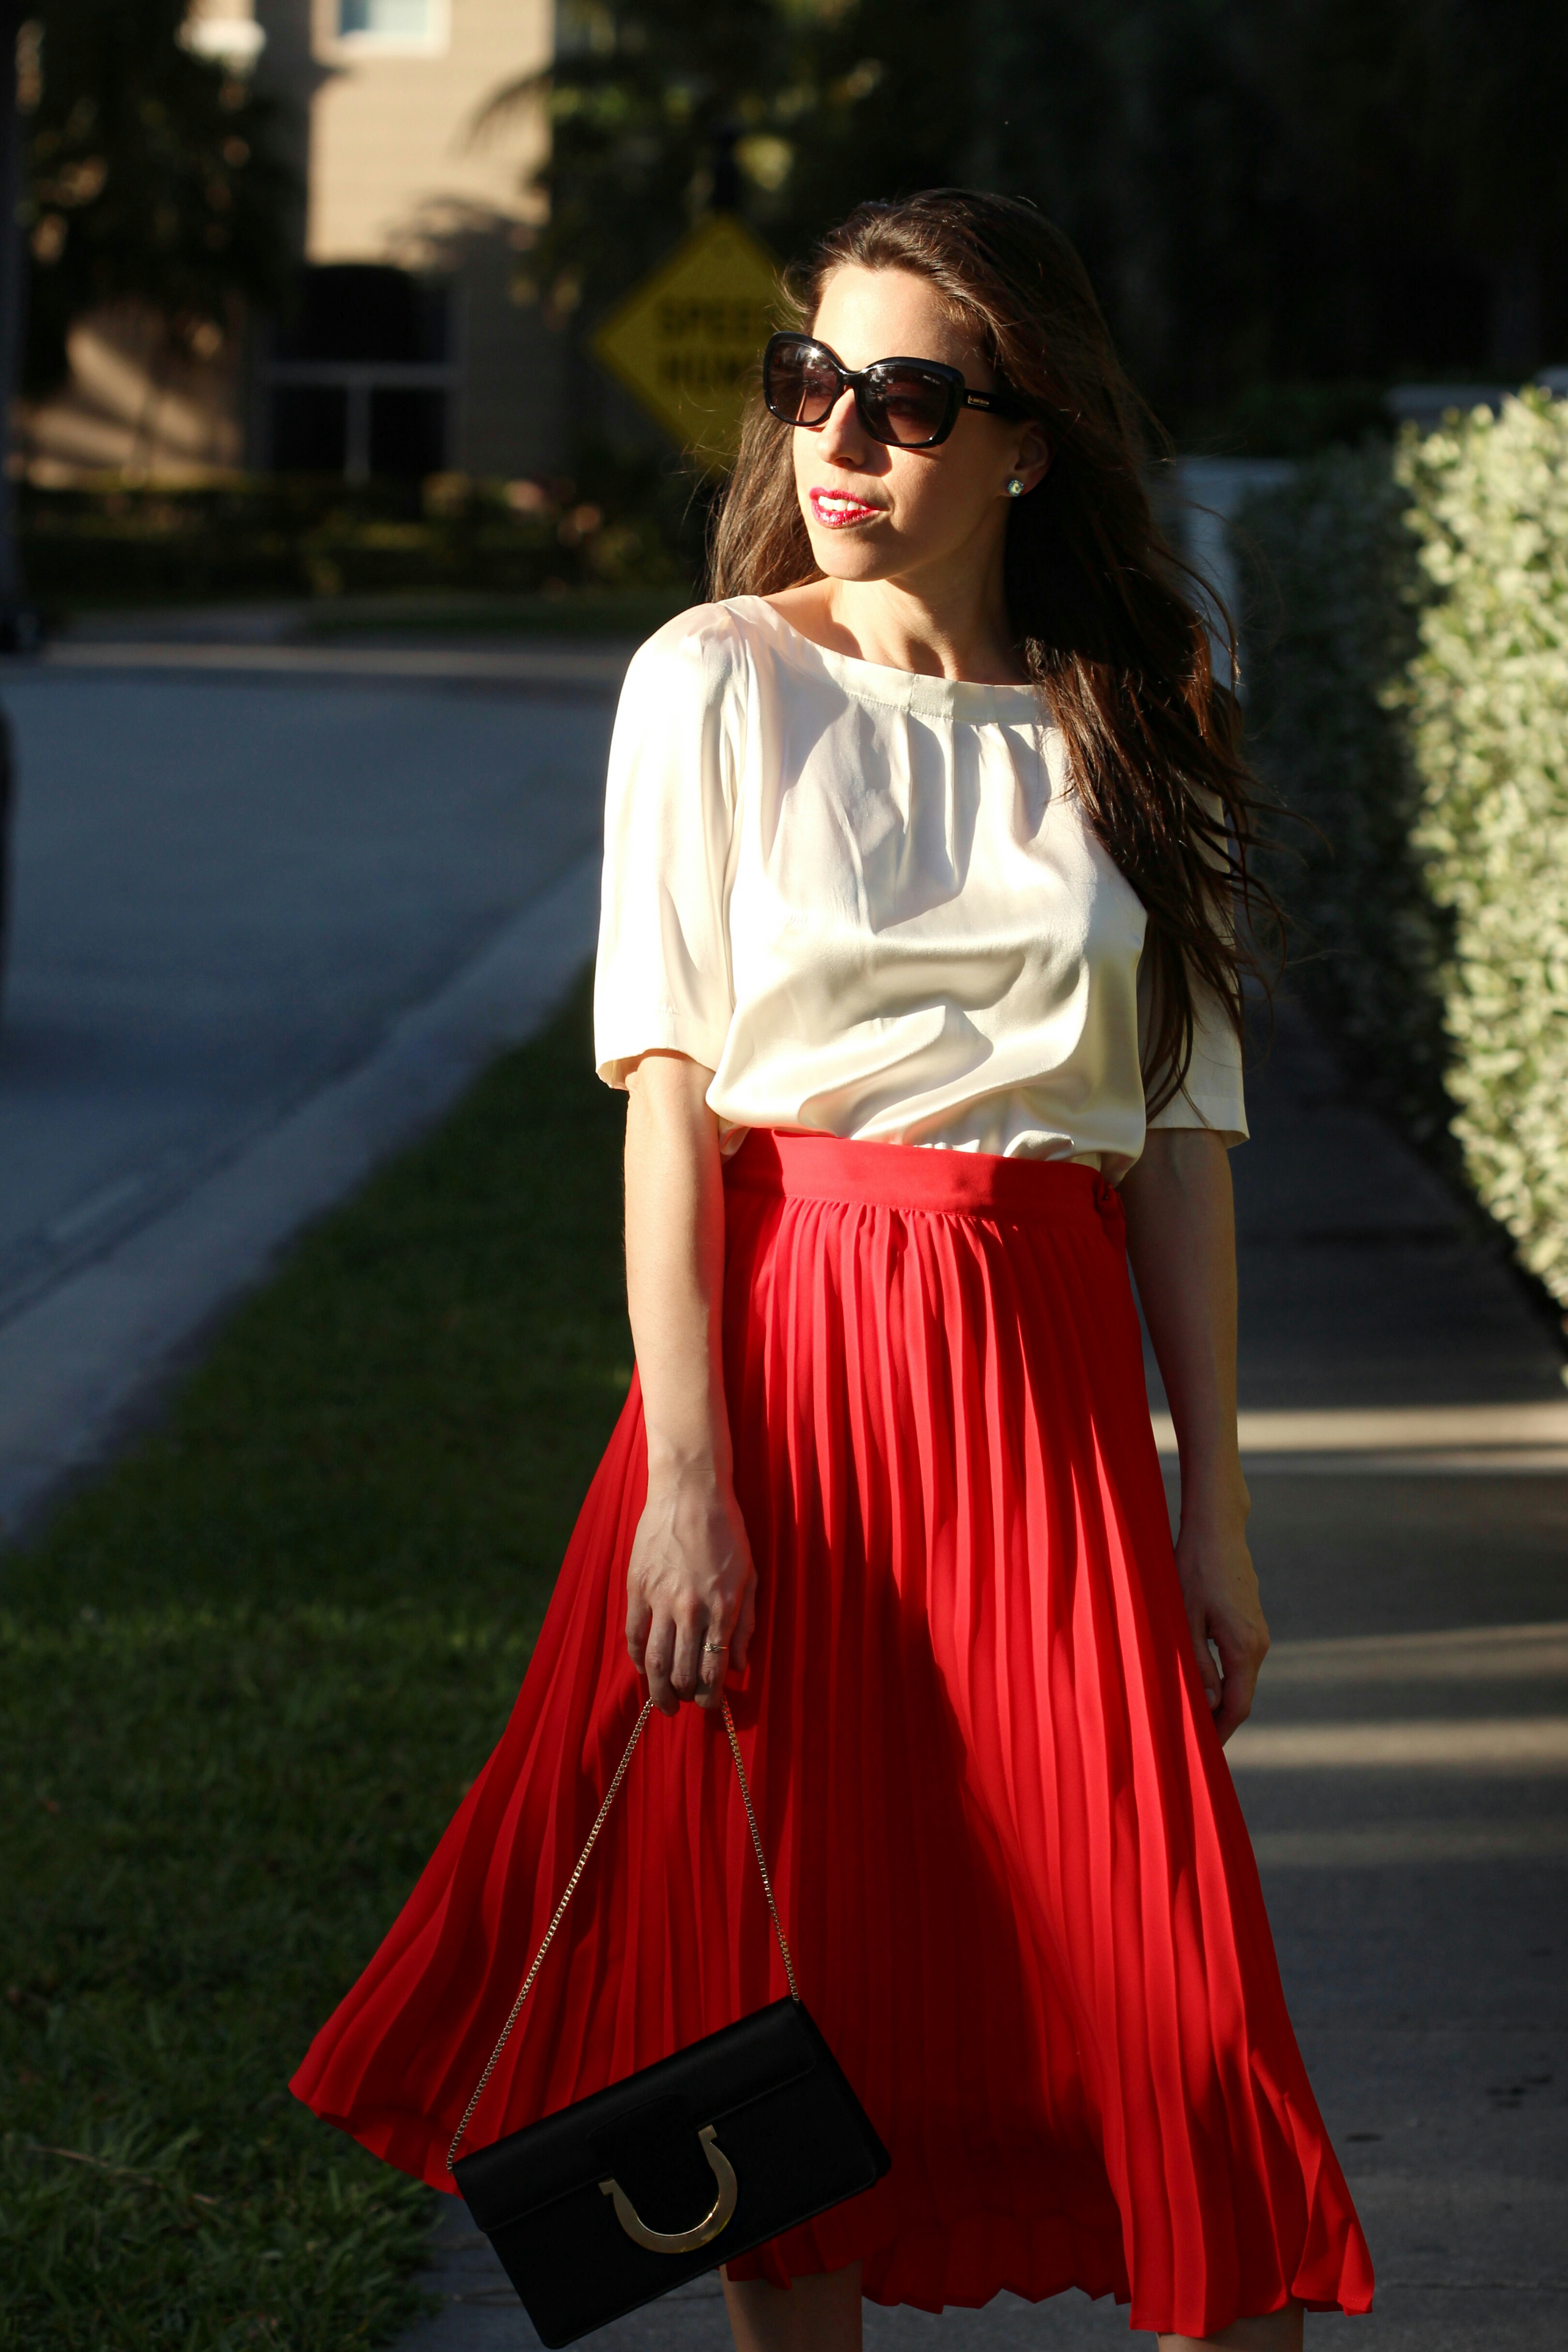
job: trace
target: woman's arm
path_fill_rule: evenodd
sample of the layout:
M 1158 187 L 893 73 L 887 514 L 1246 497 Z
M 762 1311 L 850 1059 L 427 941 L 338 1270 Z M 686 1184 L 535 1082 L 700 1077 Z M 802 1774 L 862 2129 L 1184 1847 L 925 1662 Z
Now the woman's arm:
M 628 1307 L 643 1394 L 648 1459 L 648 1490 L 627 1570 L 627 1650 L 661 1711 L 673 1716 L 683 1698 L 717 1706 L 728 1667 L 743 1668 L 753 1623 L 755 1573 L 732 1483 L 732 1455 L 722 1377 L 721 1330 L 724 1252 L 724 1210 L 717 1120 L 703 1098 L 713 1074 L 678 1054 L 652 1053 L 631 1067 L 626 1148 L 626 1244 Z M 704 1649 L 707 1643 L 725 1643 L 726 1653 Z
M 1268 1638 L 1245 1532 L 1250 1505 L 1237 1444 L 1237 1286 L 1233 1199 L 1226 1150 L 1219 1136 L 1203 1129 L 1154 1129 L 1121 1187 L 1131 1262 L 1170 1405 L 1181 1465 L 1181 1524 L 1175 1557 L 1204 1684 L 1222 1741 L 1248 1716 Z M 1209 1647 L 1211 1639 L 1220 1657 L 1224 1684 Z

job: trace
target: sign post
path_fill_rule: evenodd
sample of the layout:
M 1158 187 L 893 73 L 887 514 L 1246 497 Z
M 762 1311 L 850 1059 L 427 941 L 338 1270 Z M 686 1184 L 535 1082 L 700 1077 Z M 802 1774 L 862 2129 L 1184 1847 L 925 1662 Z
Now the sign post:
M 733 453 L 754 370 L 768 335 L 784 321 L 779 271 L 765 249 L 731 215 L 722 214 L 700 225 L 605 320 L 593 339 L 595 356 L 688 452 L 710 467 L 723 465 Z

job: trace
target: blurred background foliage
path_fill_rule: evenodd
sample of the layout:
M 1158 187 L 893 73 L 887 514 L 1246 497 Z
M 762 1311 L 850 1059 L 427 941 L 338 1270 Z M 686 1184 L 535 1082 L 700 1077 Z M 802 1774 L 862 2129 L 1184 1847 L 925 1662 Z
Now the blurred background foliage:
M 593 324 L 720 194 L 785 258 L 862 197 L 963 182 L 1029 196 L 1060 223 L 1082 251 L 1130 364 L 1152 401 L 1184 441 L 1235 452 L 1294 456 L 1379 421 L 1379 390 L 1394 378 L 1484 371 L 1518 375 L 1568 350 L 1568 142 L 1562 138 L 1559 100 L 1568 78 L 1568 14 L 1550 0 L 564 0 L 558 59 L 546 83 L 553 143 L 542 180 L 551 222 L 522 264 L 521 289 L 565 329 Z M 502 121 L 537 80 L 497 92 L 488 120 Z
M 529 485 L 476 484 L 444 514 L 413 484 L 348 494 L 338 480 L 193 493 L 28 494 L 22 517 L 29 576 L 45 604 L 245 593 L 287 595 L 457 583 L 509 594 L 614 586 L 644 593 L 699 575 L 706 491 L 604 378 L 589 352 L 595 326 L 707 212 L 729 206 L 784 261 L 864 197 L 964 182 L 1029 196 L 1079 246 L 1135 380 L 1188 453 L 1296 458 L 1389 432 L 1386 389 L 1398 381 L 1511 380 L 1568 357 L 1568 148 L 1558 116 L 1568 73 L 1568 11 L 1548 0 L 561 0 L 552 70 L 495 89 L 470 127 L 481 142 L 543 96 L 552 143 L 535 184 L 545 223 L 518 257 L 513 291 L 571 345 L 573 445 L 532 509 L 515 503 Z M 185 0 L 42 0 L 17 52 L 30 142 L 27 391 L 58 383 L 72 321 L 126 298 L 151 308 L 176 355 L 235 351 L 246 318 L 287 315 L 301 202 L 278 102 L 180 41 Z
M 17 51 L 19 108 L 27 124 L 28 185 L 23 208 L 30 260 L 23 390 L 35 398 L 56 389 L 67 373 L 67 335 L 74 321 L 100 307 L 133 299 L 158 319 L 173 350 L 199 360 L 215 358 L 235 329 L 240 301 L 273 314 L 286 306 L 293 277 L 298 184 L 286 159 L 279 107 L 248 82 L 181 43 L 187 0 L 44 0 L 22 28 Z

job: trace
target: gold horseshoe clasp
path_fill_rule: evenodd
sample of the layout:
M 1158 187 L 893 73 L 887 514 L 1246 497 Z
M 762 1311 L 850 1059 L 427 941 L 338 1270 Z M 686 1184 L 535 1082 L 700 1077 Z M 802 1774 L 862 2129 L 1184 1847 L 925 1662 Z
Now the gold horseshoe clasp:
M 716 2126 L 709 2126 L 700 2129 L 699 2139 L 718 2187 L 714 2203 L 706 2216 L 691 2229 L 668 2233 L 655 2231 L 643 2222 L 628 2197 L 613 2177 L 599 2182 L 601 2192 L 613 2200 L 616 2215 L 627 2236 L 646 2249 L 658 2253 L 678 2254 L 698 2250 L 719 2236 L 733 2216 L 739 2193 L 736 2172 L 716 2141 Z

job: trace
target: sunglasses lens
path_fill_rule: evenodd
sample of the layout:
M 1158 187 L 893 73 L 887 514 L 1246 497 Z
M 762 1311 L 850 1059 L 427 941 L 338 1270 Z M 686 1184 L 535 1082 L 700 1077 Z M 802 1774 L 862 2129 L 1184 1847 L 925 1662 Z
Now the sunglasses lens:
M 951 386 L 943 380 L 912 368 L 878 366 L 869 371 L 872 380 L 866 389 L 868 418 L 879 436 L 896 446 L 913 446 L 930 443 L 942 436 L 949 422 L 952 397 Z
M 829 354 L 818 345 L 805 340 L 779 343 L 767 354 L 763 394 L 770 411 L 785 422 L 806 426 L 821 424 L 831 412 L 838 394 L 838 373 Z

